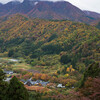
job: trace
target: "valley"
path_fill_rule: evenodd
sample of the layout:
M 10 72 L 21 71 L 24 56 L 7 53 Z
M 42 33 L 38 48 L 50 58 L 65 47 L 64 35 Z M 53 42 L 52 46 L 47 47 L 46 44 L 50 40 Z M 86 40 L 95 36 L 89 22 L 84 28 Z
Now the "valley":
M 21 14 L 12 14 L 14 15 L 3 16 L 5 17 L 0 17 L 0 69 L 1 77 L 3 72 L 11 72 L 5 76 L 4 76 L 0 78 L 4 80 L 0 80 L 4 85 L 8 90 L 13 88 L 10 87 L 14 86 L 16 87 L 17 85 L 21 86 L 22 92 L 26 91 L 27 95 L 29 95 L 29 100 L 65 100 L 78 100 L 89 100 L 95 98 L 98 100 L 99 96 L 98 95 L 100 88 L 99 90 L 100 76 L 100 58 L 100 29 L 98 28 L 99 24 L 95 27 L 84 23 L 75 22 L 67 20 L 49 20 L 45 19 L 31 18 L 25 15 Z M 11 78 L 11 82 L 10 80 L 6 83 L 3 78 Z M 2 89 L 2 84 L 0 84 Z M 24 99 L 25 95 L 23 95 Z M 90 84 L 89 86 L 87 85 Z
M 32 65 L 26 64 L 27 63 L 23 60 L 25 59 L 15 59 L 6 57 L 2 57 L 1 59 L 0 57 L 0 68 L 6 72 L 7 72 L 5 81 L 9 82 L 12 77 L 13 79 L 13 76 L 15 76 L 24 84 L 25 84 L 24 86 L 26 87 L 28 91 L 31 91 L 31 93 L 35 91 L 36 92 L 43 93 L 42 98 L 43 100 L 46 99 L 51 98 L 53 92 L 53 94 L 60 94 L 62 99 L 63 95 L 63 93 L 66 92 L 70 89 L 70 91 L 74 89 L 72 86 L 74 85 L 71 86 L 72 87 L 72 89 L 70 88 L 66 89 L 68 90 L 66 91 L 65 85 L 64 88 L 62 86 L 58 87 L 58 85 L 63 84 L 63 85 L 66 83 L 63 83 L 63 80 L 64 82 L 66 77 L 68 78 L 69 76 L 63 77 L 63 75 L 58 77 L 57 79 L 56 75 L 57 77 L 57 73 L 56 72 L 54 76 L 53 73 L 54 70 L 52 69 L 51 68 L 48 74 L 47 69 L 44 68 L 46 67 L 45 65 L 43 69 L 43 66 L 39 66 L 37 65 L 33 67 Z M 70 81 L 69 82 L 73 81 L 74 82 L 74 80 L 70 79 L 71 80 L 67 79 L 66 82 Z M 42 83 L 37 83 L 35 82 L 39 81 Z M 33 82 L 36 84 L 32 85 L 32 83 Z M 46 86 L 44 82 L 46 82 L 47 80 Z M 47 93 L 49 93 L 48 95 L 44 95 Z M 10 74 L 10 72 L 12 72 L 13 70 L 13 73 Z M 72 85 L 73 84 L 74 84 L 73 82 Z M 61 81 L 62 80 L 62 83 Z M 70 84 L 71 85 L 71 83 Z

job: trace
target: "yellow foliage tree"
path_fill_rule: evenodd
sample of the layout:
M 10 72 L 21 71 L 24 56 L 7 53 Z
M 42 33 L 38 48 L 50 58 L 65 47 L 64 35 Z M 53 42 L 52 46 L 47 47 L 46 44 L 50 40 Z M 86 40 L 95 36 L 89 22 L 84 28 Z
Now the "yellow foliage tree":
M 66 70 L 66 72 L 74 72 L 75 70 L 72 66 L 71 64 L 70 67 L 69 66 Z

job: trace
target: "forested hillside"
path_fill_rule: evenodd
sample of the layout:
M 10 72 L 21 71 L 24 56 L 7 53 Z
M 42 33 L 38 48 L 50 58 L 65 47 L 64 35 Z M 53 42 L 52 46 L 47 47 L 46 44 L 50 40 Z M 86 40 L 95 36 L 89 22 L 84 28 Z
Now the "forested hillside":
M 47 20 L 35 19 L 31 19 L 23 15 L 18 14 L 10 16 L 0 18 L 0 52 L 8 52 L 8 56 L 11 57 L 24 57 L 24 58 L 28 57 L 29 59 L 33 59 L 37 58 L 39 59 L 43 57 L 45 55 L 56 55 L 56 54 L 60 56 L 60 62 L 64 64 L 66 64 L 70 63 L 74 66 L 77 64 L 75 63 L 81 62 L 87 65 L 93 62 L 94 62 L 95 59 L 97 59 L 97 55 L 100 54 L 100 30 L 92 26 L 87 25 L 83 23 L 78 23 L 66 20 L 62 21 L 54 20 Z
M 37 19 L 30 18 L 25 15 L 17 14 L 13 15 L 12 15 L 0 18 L 0 61 L 1 75 L 0 73 L 1 80 L 0 85 L 1 91 L 4 91 L 0 95 L 1 98 L 5 98 L 4 99 L 1 100 L 9 99 L 20 98 L 20 97 L 27 100 L 59 100 L 66 100 L 67 97 L 68 99 L 69 100 L 99 100 L 100 88 L 99 84 L 100 84 L 100 48 L 100 34 L 99 23 L 96 27 L 92 26 L 82 23 L 73 22 L 68 20 L 49 20 Z M 7 83 L 3 80 L 7 78 L 12 80 Z M 12 97 L 11 94 L 13 94 L 15 90 L 14 89 L 18 90 Z M 8 72 L 12 72 L 11 76 Z M 3 73 L 7 72 L 6 73 L 6 77 Z M 16 86 L 18 87 L 20 88 L 16 88 Z M 13 89 L 11 87 L 15 88 Z M 28 91 L 25 90 L 27 89 Z M 7 95 L 4 94 L 6 93 Z
M 100 21 L 96 26 L 96 27 L 100 29 Z

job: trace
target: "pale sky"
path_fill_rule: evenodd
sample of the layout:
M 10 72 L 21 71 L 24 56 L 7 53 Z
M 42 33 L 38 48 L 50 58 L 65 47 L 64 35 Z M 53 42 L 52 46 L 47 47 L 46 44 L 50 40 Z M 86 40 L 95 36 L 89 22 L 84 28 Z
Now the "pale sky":
M 100 0 L 64 0 L 67 1 L 78 7 L 83 10 L 87 10 L 94 11 L 100 13 Z M 10 1 L 13 1 L 11 0 L 0 0 L 1 3 L 6 3 Z M 17 1 L 24 1 L 22 0 L 14 0 Z M 50 0 L 53 1 L 59 1 L 57 0 Z M 45 0 L 45 1 L 46 1 L 47 0 Z M 61 1 L 62 0 L 60 0 L 60 1 Z

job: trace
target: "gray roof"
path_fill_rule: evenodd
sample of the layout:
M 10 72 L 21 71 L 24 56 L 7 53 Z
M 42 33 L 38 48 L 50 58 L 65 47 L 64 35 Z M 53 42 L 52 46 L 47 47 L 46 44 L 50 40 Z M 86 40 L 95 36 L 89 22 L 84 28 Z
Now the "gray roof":
M 12 78 L 7 78 L 3 81 L 9 82 L 11 79 Z
M 24 83 L 27 82 L 23 79 L 19 80 Z
M 39 84 L 42 84 L 44 86 L 48 84 L 50 82 L 45 82 L 41 80 L 33 81 L 31 81 L 30 79 L 24 82 L 24 84 L 25 84 L 29 83 L 28 82 L 33 85 L 41 83 Z

